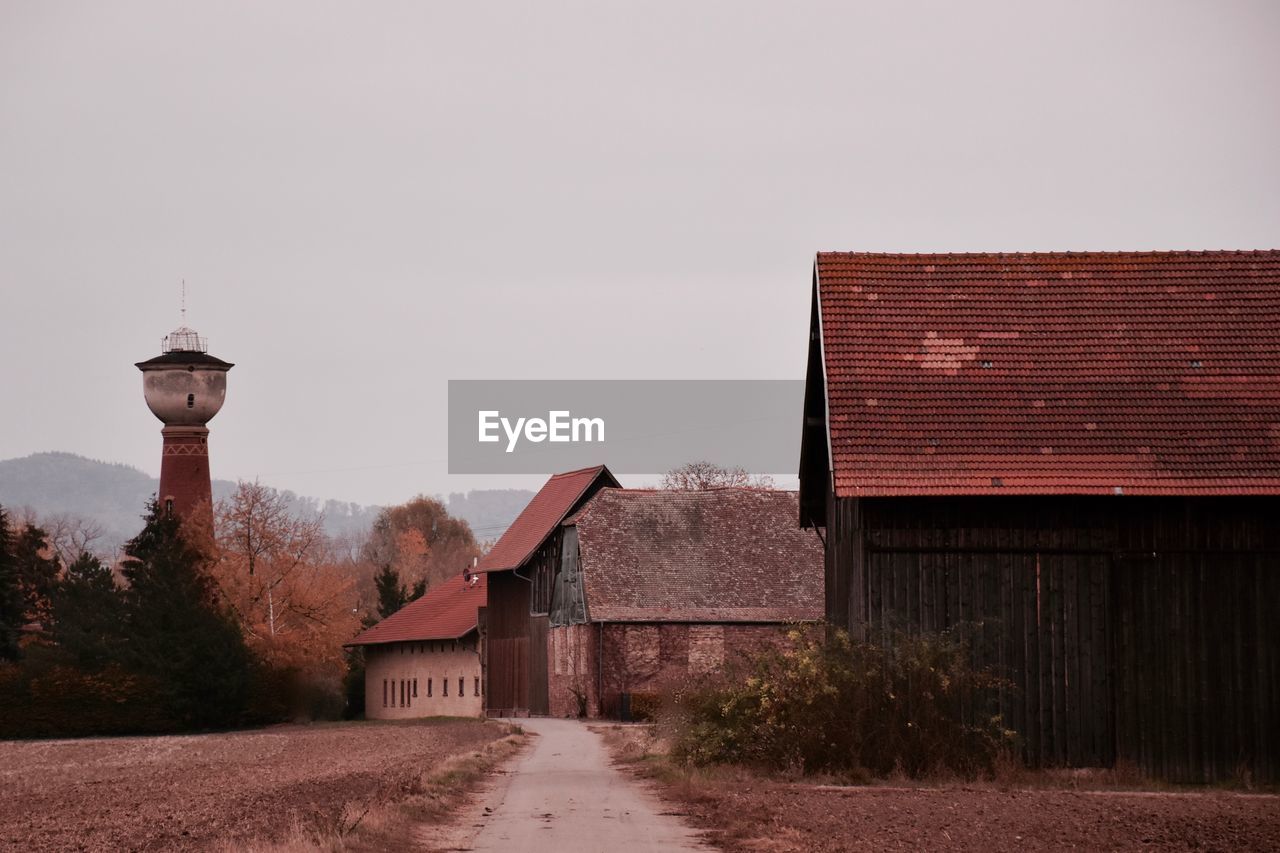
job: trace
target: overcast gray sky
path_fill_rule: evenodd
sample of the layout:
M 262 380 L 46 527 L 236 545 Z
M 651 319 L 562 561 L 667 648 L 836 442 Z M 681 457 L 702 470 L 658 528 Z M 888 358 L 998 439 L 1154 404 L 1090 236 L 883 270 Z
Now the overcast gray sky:
M 364 502 L 399 502 L 415 493 L 529 484 L 528 478 L 446 476 L 445 383 L 448 378 L 799 378 L 804 371 L 811 259 L 817 249 L 896 251 L 1277 248 L 1280 235 L 1280 2 L 749 3 L 745 2 L 610 3 L 0 2 L 0 26 L 0 458 L 61 449 L 159 472 L 160 428 L 144 405 L 136 362 L 158 353 L 160 338 L 178 324 L 179 280 L 189 283 L 189 321 L 234 368 L 224 411 L 211 423 L 214 477 L 253 478 L 308 494 Z

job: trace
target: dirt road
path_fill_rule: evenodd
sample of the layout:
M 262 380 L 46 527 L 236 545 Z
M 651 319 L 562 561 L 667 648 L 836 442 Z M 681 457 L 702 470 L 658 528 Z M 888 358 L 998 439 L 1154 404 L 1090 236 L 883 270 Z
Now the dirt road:
M 477 851 L 514 851 L 558 853 L 629 853 L 633 851 L 698 851 L 710 849 L 700 844 L 694 832 L 643 788 L 635 778 L 614 768 L 599 736 L 577 721 L 538 718 L 518 721 L 528 730 L 538 734 L 532 749 L 478 807 L 473 823 L 478 827 L 477 833 L 464 848 Z

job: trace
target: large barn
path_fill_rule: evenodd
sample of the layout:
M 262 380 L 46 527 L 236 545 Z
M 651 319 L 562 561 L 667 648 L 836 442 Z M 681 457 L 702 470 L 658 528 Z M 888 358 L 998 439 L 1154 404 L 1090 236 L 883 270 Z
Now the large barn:
M 889 625 L 933 632 L 966 622 L 978 626 L 974 658 L 1004 672 L 1016 687 L 999 696 L 1002 715 L 1022 735 L 1027 761 L 1042 765 L 1108 765 L 1130 759 L 1152 774 L 1175 780 L 1280 777 L 1280 622 L 1271 611 L 1280 595 L 1280 251 L 922 255 L 823 253 L 816 257 L 801 464 L 800 522 L 825 530 L 827 617 L 859 635 L 887 638 Z
M 437 716 L 480 716 L 483 708 L 482 652 L 477 613 L 485 604 L 488 583 L 484 576 L 462 573 L 435 586 L 422 596 L 356 636 L 348 645 L 362 647 L 365 655 L 365 677 L 366 717 L 370 719 L 398 719 Z

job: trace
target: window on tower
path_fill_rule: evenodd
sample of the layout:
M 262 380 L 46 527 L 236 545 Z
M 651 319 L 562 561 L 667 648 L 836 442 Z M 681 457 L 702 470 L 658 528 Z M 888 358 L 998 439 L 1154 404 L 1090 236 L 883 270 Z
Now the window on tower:
M 193 393 L 189 393 L 187 396 L 187 408 L 192 409 L 194 406 L 195 398 Z

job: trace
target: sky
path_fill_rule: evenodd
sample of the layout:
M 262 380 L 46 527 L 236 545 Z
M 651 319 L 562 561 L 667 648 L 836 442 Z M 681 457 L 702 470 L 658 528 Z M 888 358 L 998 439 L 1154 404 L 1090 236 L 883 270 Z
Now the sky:
M 536 487 L 542 478 L 447 475 L 445 390 L 448 379 L 802 378 L 805 366 L 812 258 L 819 249 L 893 252 L 1280 248 L 1280 4 L 1273 2 L 750 2 L 412 3 L 246 2 L 0 2 L 0 459 L 57 449 L 159 472 L 161 427 L 144 405 L 136 363 L 159 353 L 161 337 L 178 325 L 181 282 L 186 280 L 188 322 L 209 338 L 210 353 L 233 363 L 225 408 L 209 425 L 213 476 L 260 481 L 317 497 L 377 504 L 473 488 Z

